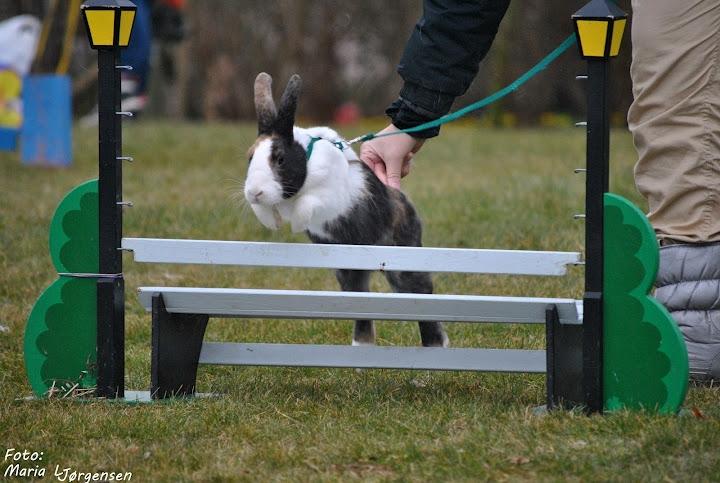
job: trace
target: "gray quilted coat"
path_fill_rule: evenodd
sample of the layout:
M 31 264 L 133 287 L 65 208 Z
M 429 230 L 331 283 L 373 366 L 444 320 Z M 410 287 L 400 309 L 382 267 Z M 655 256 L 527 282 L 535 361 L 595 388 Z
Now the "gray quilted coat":
M 655 297 L 666 306 L 682 331 L 688 349 L 691 379 L 702 381 L 710 379 L 720 380 L 720 243 L 703 245 L 693 244 L 670 245 L 660 248 L 660 265 L 656 285 Z

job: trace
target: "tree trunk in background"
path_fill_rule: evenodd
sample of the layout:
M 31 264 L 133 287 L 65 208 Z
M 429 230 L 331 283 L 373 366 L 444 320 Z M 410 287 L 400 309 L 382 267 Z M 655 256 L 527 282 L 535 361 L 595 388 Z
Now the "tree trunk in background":
M 309 33 L 307 26 L 310 19 L 308 19 L 309 8 L 312 2 L 308 0 L 282 0 L 280 3 L 280 16 L 282 20 L 282 32 L 284 35 L 284 52 L 279 52 L 284 59 L 283 77 L 287 78 L 298 71 L 304 60 L 304 44 Z M 318 32 L 314 32 L 310 35 L 314 35 Z
M 304 52 L 302 66 L 299 70 L 306 80 L 300 113 L 316 122 L 326 123 L 332 120 L 335 108 L 343 101 L 339 91 L 339 81 L 332 77 L 341 77 L 341 71 L 336 52 L 335 19 L 331 8 L 316 8 L 317 14 L 314 18 L 316 26 L 313 30 L 316 43 L 311 52 Z

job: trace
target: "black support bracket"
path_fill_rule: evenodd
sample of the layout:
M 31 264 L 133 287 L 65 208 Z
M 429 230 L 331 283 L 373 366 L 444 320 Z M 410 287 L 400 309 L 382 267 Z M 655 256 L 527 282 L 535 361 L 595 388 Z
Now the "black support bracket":
M 546 347 L 547 369 L 546 375 L 547 409 L 563 408 L 568 409 L 584 405 L 584 398 L 582 382 L 583 372 L 583 325 L 577 325 L 561 324 L 556 304 L 546 306 Z
M 152 296 L 152 341 L 151 364 L 151 395 L 153 399 L 161 399 L 180 396 L 192 396 L 195 392 L 197 369 L 205 331 L 209 319 L 209 315 L 193 314 L 172 314 L 167 311 L 162 295 L 157 293 Z

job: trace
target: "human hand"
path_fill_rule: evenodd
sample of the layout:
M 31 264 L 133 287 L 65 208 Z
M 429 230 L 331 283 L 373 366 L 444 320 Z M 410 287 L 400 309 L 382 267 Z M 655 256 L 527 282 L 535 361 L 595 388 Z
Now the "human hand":
M 360 151 L 360 158 L 375 174 L 384 184 L 400 190 L 400 179 L 408 174 L 410 170 L 410 162 L 414 154 L 422 147 L 424 140 L 415 138 L 407 134 L 403 133 L 395 135 L 373 139 L 362 144 Z M 399 129 L 391 124 L 377 134 L 400 131 Z

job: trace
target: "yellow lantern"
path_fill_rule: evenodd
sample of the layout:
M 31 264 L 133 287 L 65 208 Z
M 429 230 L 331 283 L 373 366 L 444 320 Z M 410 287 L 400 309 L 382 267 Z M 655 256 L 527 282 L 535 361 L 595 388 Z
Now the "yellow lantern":
M 572 16 L 579 43 L 581 56 L 585 59 L 606 59 L 618 55 L 627 20 L 627 14 L 620 9 L 612 0 L 593 0 Z
M 93 49 L 109 49 L 128 46 L 134 22 L 137 7 L 130 0 L 87 0 L 81 6 L 81 10 L 87 29 L 89 41 Z

